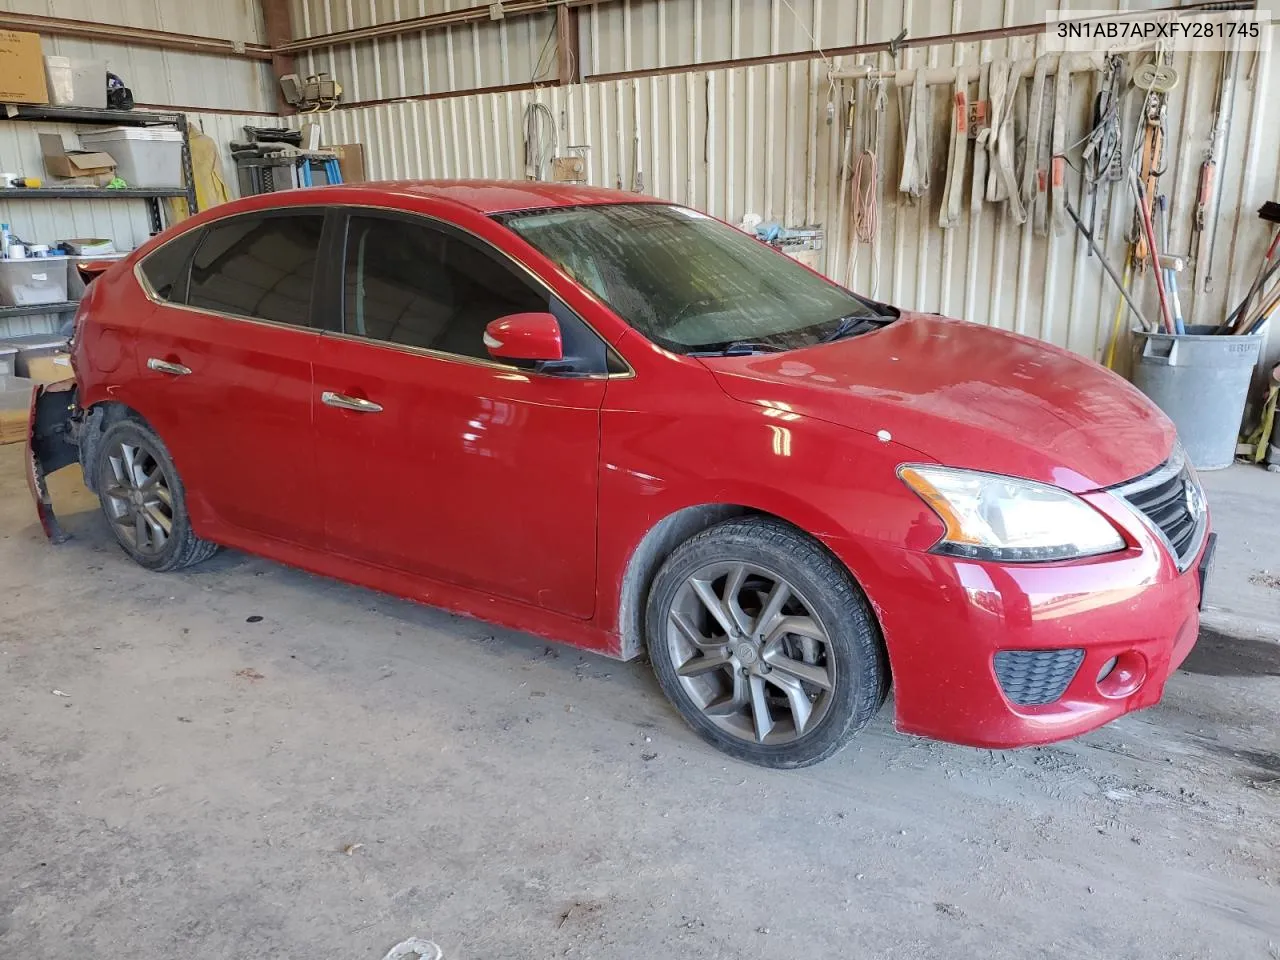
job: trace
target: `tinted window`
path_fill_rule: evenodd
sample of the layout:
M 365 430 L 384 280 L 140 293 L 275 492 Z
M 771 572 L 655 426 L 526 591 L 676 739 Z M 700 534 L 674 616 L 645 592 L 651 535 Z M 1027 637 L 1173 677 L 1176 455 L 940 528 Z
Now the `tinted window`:
M 345 332 L 378 340 L 484 359 L 490 357 L 482 342 L 487 323 L 514 312 L 548 312 L 551 299 L 485 250 L 445 232 L 417 222 L 386 218 L 353 216 L 348 226 L 345 275 Z
M 878 309 L 736 229 L 688 209 L 656 204 L 591 205 L 508 214 L 499 219 L 612 307 L 615 312 L 651 340 L 680 353 L 743 341 L 760 341 L 784 349 L 813 345 L 840 328 L 843 318 L 876 318 Z
M 210 227 L 195 254 L 191 272 L 188 305 L 236 315 L 296 325 L 309 324 L 310 299 L 323 223 L 322 214 L 291 214 L 271 216 L 238 216 Z
M 141 264 L 141 270 L 157 296 L 163 300 L 180 303 L 185 302 L 186 289 L 191 255 L 202 234 L 200 230 L 191 230 L 167 243 L 145 258 Z

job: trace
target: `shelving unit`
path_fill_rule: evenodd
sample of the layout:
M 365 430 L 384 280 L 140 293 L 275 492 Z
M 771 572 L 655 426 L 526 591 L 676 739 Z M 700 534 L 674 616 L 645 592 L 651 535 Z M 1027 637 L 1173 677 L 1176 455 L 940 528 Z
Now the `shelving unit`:
M 0 200 L 74 201 L 79 200 L 143 200 L 147 205 L 153 235 L 165 229 L 159 201 L 164 198 L 184 197 L 191 213 L 198 212 L 192 170 L 188 124 L 185 114 L 149 111 L 125 111 L 72 107 L 0 105 L 0 122 L 44 122 L 104 126 L 172 126 L 183 134 L 182 161 L 184 188 L 138 188 L 72 187 L 0 188 Z M 0 319 L 45 314 L 62 314 L 74 312 L 79 304 L 72 301 L 21 307 L 0 307 Z

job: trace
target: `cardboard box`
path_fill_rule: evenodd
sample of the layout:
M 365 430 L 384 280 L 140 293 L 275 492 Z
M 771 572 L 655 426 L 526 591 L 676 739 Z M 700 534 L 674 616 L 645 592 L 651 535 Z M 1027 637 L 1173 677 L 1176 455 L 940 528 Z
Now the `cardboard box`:
M 75 375 L 70 363 L 70 355 L 65 352 L 59 352 L 51 355 L 32 358 L 26 364 L 26 377 L 39 383 L 51 383 L 71 378 Z
M 87 185 L 104 186 L 112 180 L 115 174 L 116 163 L 110 154 L 102 152 L 88 152 L 79 150 L 79 141 L 73 134 L 41 133 L 39 138 L 45 169 L 53 177 L 64 178 Z
M 366 181 L 364 148 L 362 144 L 341 144 L 321 147 L 322 150 L 331 151 L 337 154 L 340 170 L 344 183 L 361 183 Z
M 49 99 L 39 34 L 0 30 L 0 103 L 47 104 Z

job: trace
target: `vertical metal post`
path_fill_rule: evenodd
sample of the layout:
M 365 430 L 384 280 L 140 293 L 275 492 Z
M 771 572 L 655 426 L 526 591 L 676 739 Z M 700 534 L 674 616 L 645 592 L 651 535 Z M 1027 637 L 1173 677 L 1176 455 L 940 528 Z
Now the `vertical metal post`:
M 198 211 L 190 145 L 189 125 L 186 115 L 181 113 L 176 115 L 176 124 L 183 137 L 182 144 L 182 169 L 189 215 L 194 216 Z

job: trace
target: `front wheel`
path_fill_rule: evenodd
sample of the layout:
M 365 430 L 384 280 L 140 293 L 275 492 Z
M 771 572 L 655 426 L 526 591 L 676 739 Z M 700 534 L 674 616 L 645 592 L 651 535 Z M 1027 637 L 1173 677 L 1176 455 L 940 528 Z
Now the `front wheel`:
M 763 766 L 787 768 L 811 765 L 833 755 L 872 718 L 887 696 L 888 674 L 878 625 L 863 595 L 847 573 L 820 545 L 790 526 L 769 518 L 750 517 L 730 520 L 699 533 L 676 549 L 658 572 L 647 602 L 646 627 L 649 655 L 664 692 L 700 737 L 734 757 Z

